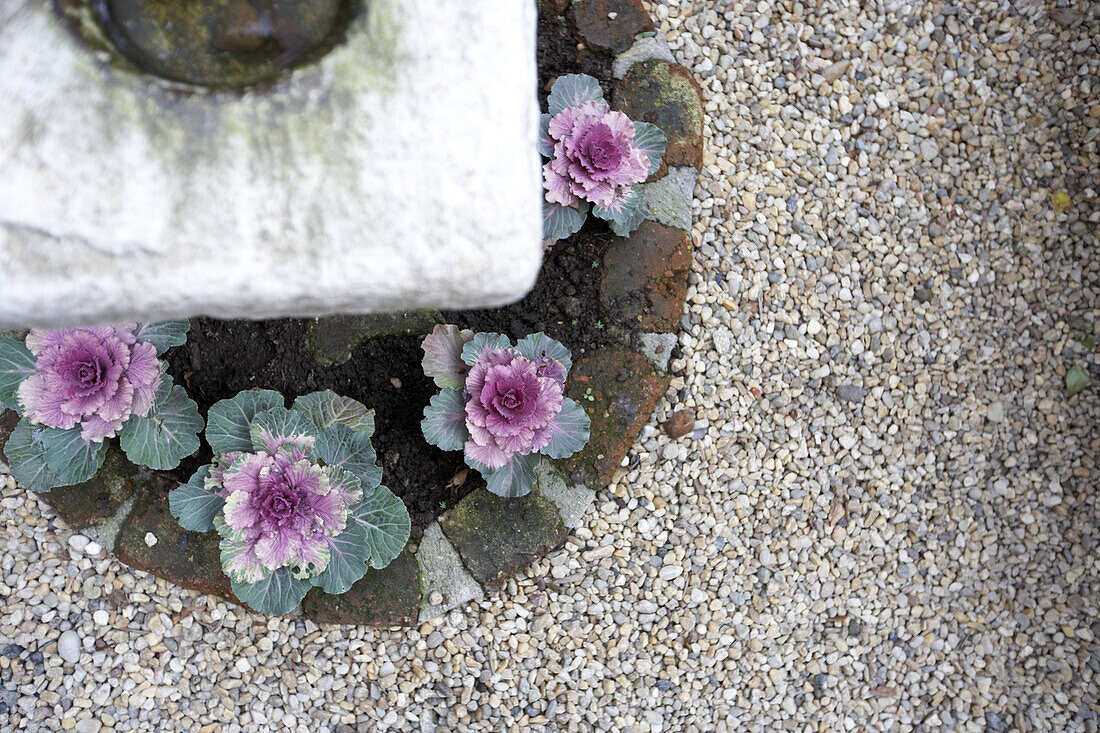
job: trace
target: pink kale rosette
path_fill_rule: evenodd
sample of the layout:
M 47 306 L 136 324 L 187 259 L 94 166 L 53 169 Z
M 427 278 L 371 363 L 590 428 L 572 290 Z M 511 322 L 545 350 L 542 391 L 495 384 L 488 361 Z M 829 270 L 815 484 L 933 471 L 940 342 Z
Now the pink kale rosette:
M 608 222 L 616 234 L 627 237 L 645 218 L 642 195 L 642 183 L 660 168 L 666 146 L 665 135 L 656 125 L 631 120 L 621 112 L 610 110 L 597 80 L 587 75 L 568 75 L 557 79 L 548 100 L 549 113 L 542 115 L 539 139 L 539 152 L 548 159 L 543 168 L 545 193 L 544 212 L 544 239 L 555 240 L 569 236 L 580 229 L 589 211 Z
M 401 500 L 381 484 L 382 475 L 371 440 L 374 429 L 374 413 L 356 401 L 325 390 L 298 397 L 288 410 L 281 394 L 270 390 L 245 391 L 211 406 L 206 437 L 215 455 L 213 463 L 200 468 L 189 481 L 169 493 L 169 509 L 185 529 L 199 532 L 218 531 L 222 565 L 238 598 L 262 613 L 278 616 L 292 611 L 312 586 L 330 594 L 343 594 L 371 568 L 383 568 L 401 552 L 410 534 L 410 518 Z
M 499 334 L 477 334 L 451 326 L 439 326 L 423 341 L 425 372 L 442 388 L 426 408 L 422 428 L 428 442 L 445 450 L 463 450 L 468 465 L 484 474 L 489 490 L 503 496 L 521 496 L 533 489 L 540 457 L 564 458 L 583 448 L 589 437 L 590 420 L 578 403 L 564 396 L 564 385 L 572 362 L 566 347 L 541 333 L 528 336 L 513 346 L 508 338 Z
M 31 330 L 23 341 L 8 336 L 0 337 L 0 405 L 16 410 L 23 416 L 5 447 L 14 476 L 28 488 L 38 491 L 84 482 L 94 476 L 105 459 L 108 440 L 117 437 L 122 449 L 133 463 L 158 470 L 170 469 L 199 448 L 198 434 L 204 426 L 196 405 L 182 388 L 174 385 L 159 354 L 185 342 L 190 323 L 186 320 L 98 327 Z

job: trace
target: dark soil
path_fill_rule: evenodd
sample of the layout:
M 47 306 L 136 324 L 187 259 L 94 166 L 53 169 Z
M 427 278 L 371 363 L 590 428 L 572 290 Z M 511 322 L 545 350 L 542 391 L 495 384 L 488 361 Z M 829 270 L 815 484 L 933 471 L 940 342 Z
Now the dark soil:
M 405 501 L 415 526 L 425 526 L 483 482 L 476 472 L 461 473 L 465 467 L 461 452 L 445 452 L 427 444 L 420 430 L 423 409 L 438 388 L 422 372 L 421 336 L 393 336 L 369 340 L 357 348 L 347 363 L 328 367 L 320 365 L 306 344 L 306 320 L 230 321 L 196 318 L 186 345 L 168 352 L 169 372 L 178 383 L 186 387 L 204 415 L 212 404 L 248 388 L 270 388 L 285 394 L 288 404 L 299 395 L 326 388 L 358 400 L 376 410 L 377 431 L 373 439 L 383 469 L 384 483 Z M 613 236 L 603 222 L 591 216 L 582 231 L 548 251 L 536 288 L 521 302 L 500 309 L 442 312 L 440 320 L 478 331 L 501 332 L 515 339 L 542 330 L 571 349 L 575 360 L 586 352 L 610 341 L 609 325 L 602 322 L 598 313 L 600 262 Z M 611 79 L 611 58 L 578 50 L 569 22 L 561 16 L 542 15 L 539 24 L 539 81 L 544 84 L 565 73 L 588 73 L 606 82 Z M 212 456 L 205 443 L 198 455 L 186 460 L 174 474 L 183 481 Z

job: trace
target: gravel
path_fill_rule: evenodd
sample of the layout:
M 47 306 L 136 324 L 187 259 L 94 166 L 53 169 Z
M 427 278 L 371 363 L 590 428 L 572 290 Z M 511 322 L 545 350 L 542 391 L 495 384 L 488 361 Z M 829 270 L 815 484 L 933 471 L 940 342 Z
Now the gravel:
M 100 730 L 234 732 L 259 730 L 960 731 L 1096 731 L 1100 692 L 1100 513 L 1100 361 L 1086 334 L 1100 323 L 1097 176 L 1100 9 L 1085 3 L 767 3 L 663 1 L 650 6 L 675 56 L 699 76 L 707 99 L 707 154 L 693 210 L 698 249 L 671 388 L 614 483 L 601 494 L 565 547 L 506 584 L 503 591 L 410 630 L 320 628 L 307 621 L 269 620 L 124 567 L 60 527 L 50 508 L 0 475 L 0 688 L 0 726 L 5 730 Z M 673 441 L 658 426 L 681 409 L 695 415 L 697 431 Z M 1076 364 L 1093 375 L 1085 390 L 1070 398 L 1063 377 Z M 70 632 L 77 638 L 77 661 L 60 645 Z

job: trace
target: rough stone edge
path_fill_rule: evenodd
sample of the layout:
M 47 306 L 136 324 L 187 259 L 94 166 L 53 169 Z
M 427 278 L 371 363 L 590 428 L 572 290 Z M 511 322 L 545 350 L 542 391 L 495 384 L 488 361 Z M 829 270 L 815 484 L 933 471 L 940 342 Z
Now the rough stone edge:
M 643 205 L 646 211 L 646 219 L 690 233 L 692 229 L 692 205 L 695 187 L 699 174 L 695 167 L 681 166 L 670 168 L 666 176 L 643 186 Z
M 470 601 L 483 598 L 486 592 L 474 579 L 464 565 L 458 552 L 444 535 L 437 520 L 426 528 L 415 554 L 420 572 L 421 600 L 419 623 L 423 623 Z M 432 604 L 431 599 L 434 593 L 439 593 L 443 601 L 439 604 Z
M 555 506 L 565 528 L 571 530 L 578 528 L 584 516 L 595 501 L 596 491 L 584 484 L 570 484 L 550 460 L 542 460 L 537 470 L 538 482 L 537 490 Z
M 651 60 L 662 60 L 672 63 L 677 63 L 663 34 L 658 33 L 654 35 L 648 35 L 637 38 L 631 48 L 617 56 L 613 63 L 613 79 L 618 80 L 624 78 L 629 68 L 635 64 Z
M 93 525 L 80 530 L 74 530 L 99 544 L 108 551 L 113 553 L 116 542 L 122 526 L 130 514 L 136 502 L 139 492 L 135 491 L 131 496 L 121 503 L 113 515 Z
M 638 334 L 639 343 L 638 351 L 645 357 L 647 361 L 660 371 L 667 374 L 672 352 L 679 340 L 675 333 L 661 333 L 647 332 Z

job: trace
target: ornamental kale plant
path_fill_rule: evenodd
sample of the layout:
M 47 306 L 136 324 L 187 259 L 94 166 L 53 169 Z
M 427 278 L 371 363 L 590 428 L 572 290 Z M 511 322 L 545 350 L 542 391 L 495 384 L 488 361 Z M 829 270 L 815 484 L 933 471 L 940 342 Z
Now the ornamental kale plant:
M 548 99 L 550 112 L 540 117 L 539 154 L 550 159 L 544 166 L 544 239 L 555 240 L 570 236 L 581 228 L 589 211 L 609 222 L 611 229 L 620 236 L 628 236 L 645 218 L 640 184 L 660 168 L 666 150 L 666 137 L 657 126 L 643 122 L 633 122 L 623 113 L 611 110 L 596 79 L 586 75 L 568 75 L 557 78 Z
M 374 430 L 374 412 L 358 402 L 326 390 L 298 397 L 289 411 L 278 391 L 246 391 L 210 407 L 206 437 L 215 455 L 213 463 L 200 468 L 189 481 L 169 493 L 169 509 L 186 530 L 201 532 L 218 530 L 223 568 L 237 597 L 259 612 L 280 616 L 293 610 L 312 586 L 331 594 L 343 594 L 371 568 L 384 568 L 402 551 L 410 536 L 410 517 L 403 503 L 381 483 L 382 475 L 371 440 Z
M 181 460 L 199 449 L 198 435 L 204 427 L 196 405 L 181 387 L 175 386 L 158 354 L 185 342 L 190 322 L 183 320 L 107 327 L 32 330 L 23 341 L 8 336 L 0 337 L 0 404 L 22 415 L 5 448 L 13 476 L 29 489 L 41 492 L 91 479 L 104 462 L 109 439 L 118 436 L 122 450 L 133 463 L 159 470 L 175 468 Z
M 572 364 L 570 352 L 562 344 L 540 333 L 528 336 L 513 346 L 507 337 L 497 333 L 477 333 L 442 324 L 423 340 L 424 370 L 441 389 L 425 409 L 421 428 L 428 442 L 444 450 L 464 450 L 466 464 L 486 477 L 488 490 L 503 497 L 521 497 L 535 488 L 536 470 L 542 455 L 557 459 L 567 457 L 579 451 L 588 442 L 590 421 L 581 406 L 563 395 L 565 381 Z

